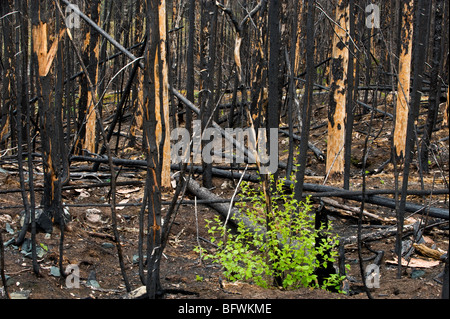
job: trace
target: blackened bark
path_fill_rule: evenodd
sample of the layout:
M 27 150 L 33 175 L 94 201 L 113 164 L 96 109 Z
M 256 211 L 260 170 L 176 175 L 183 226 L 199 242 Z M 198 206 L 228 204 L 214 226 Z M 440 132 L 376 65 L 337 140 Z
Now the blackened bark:
M 270 143 L 273 141 L 278 143 L 278 134 L 272 137 L 270 129 L 273 128 L 279 128 L 279 121 L 281 102 L 280 67 L 280 48 L 281 44 L 280 23 L 280 10 L 281 4 L 279 0 L 270 0 L 269 3 L 268 19 L 269 37 L 269 47 L 270 45 L 268 72 L 268 95 L 267 118 L 267 125 L 268 151 L 270 148 Z M 270 154 L 270 157 L 273 158 L 274 154 Z M 276 181 L 276 177 L 277 173 L 274 173 Z
M 202 16 L 203 50 L 202 54 L 203 60 L 202 80 L 201 107 L 201 128 L 202 134 L 209 127 L 210 119 L 213 115 L 214 101 L 214 86 L 216 41 L 217 17 L 217 7 L 213 0 L 207 0 L 202 3 L 203 14 Z M 202 163 L 204 170 L 202 179 L 204 188 L 213 188 L 212 179 L 212 163 L 205 163 L 202 158 Z M 202 138 L 202 149 L 211 142 L 211 137 L 206 136 Z
M 14 14 L 6 15 L 9 13 L 13 12 L 12 1 L 2 1 L 0 9 L 0 24 L 2 31 L 0 37 L 4 45 L 3 54 L 1 57 L 1 80 L 2 84 L 0 94 L 0 149 L 6 149 L 8 138 L 11 142 L 12 147 L 14 144 L 14 138 L 15 130 L 11 130 L 13 118 L 12 112 L 15 98 L 12 89 L 14 84 L 15 72 L 15 67 L 12 62 L 14 58 L 13 45 L 13 26 Z M 0 53 L 1 55 L 2 46 L 0 46 Z
M 398 270 L 397 277 L 401 279 L 401 262 L 402 232 L 404 221 L 404 217 L 409 177 L 410 167 L 413 155 L 413 149 L 415 142 L 415 122 L 417 118 L 420 104 L 421 96 L 420 90 L 422 86 L 424 67 L 423 61 L 426 61 L 426 50 L 428 39 L 429 27 L 428 20 L 430 12 L 430 3 L 424 0 L 418 0 L 418 8 L 416 12 L 416 22 L 414 28 L 415 39 L 414 56 L 414 77 L 413 86 L 411 92 L 411 102 L 408 116 L 404 162 L 401 197 L 397 214 L 398 228 L 399 229 L 396 240 L 396 251 L 398 259 Z
M 352 143 L 353 126 L 354 122 L 353 100 L 354 96 L 357 91 L 357 84 L 354 83 L 354 60 L 355 48 L 352 40 L 348 41 L 349 56 L 347 72 L 347 86 L 348 92 L 346 98 L 346 119 L 345 126 L 346 124 L 344 147 L 344 173 L 343 177 L 344 181 L 343 188 L 348 190 L 350 186 L 350 171 L 351 165 Z M 355 4 L 354 0 L 349 0 L 349 31 L 351 39 L 355 39 Z
M 293 121 L 293 107 L 296 101 L 296 82 L 294 77 L 295 75 L 295 62 L 297 51 L 298 25 L 298 18 L 299 4 L 296 0 L 293 5 L 293 17 L 291 21 L 293 26 L 293 30 L 291 36 L 291 51 L 289 56 L 287 49 L 285 50 L 286 54 L 286 59 L 289 59 L 287 66 L 289 77 L 288 109 L 287 112 L 289 131 L 289 141 L 288 158 L 286 172 L 286 177 L 290 178 L 292 173 L 293 167 L 294 154 Z M 308 26 L 306 28 L 308 31 Z
M 442 299 L 449 299 L 449 259 L 448 254 L 450 250 L 450 246 L 449 244 L 447 251 L 447 257 L 445 261 L 445 265 L 443 278 L 443 282 L 442 293 L 441 295 Z
M 2 280 L 3 289 L 6 295 L 9 297 L 8 291 L 6 277 L 5 272 L 5 268 L 4 247 L 3 236 L 1 230 L 0 233 L 0 276 Z
M 195 86 L 194 65 L 195 26 L 195 8 L 196 0 L 189 0 L 189 31 L 188 38 L 187 61 L 187 92 L 186 92 L 188 100 L 194 103 L 195 96 L 194 93 Z M 185 107 L 186 111 L 186 127 L 192 137 L 192 111 L 189 107 Z
M 59 199 L 56 203 L 56 214 L 54 219 L 56 223 L 58 223 L 60 229 L 59 256 L 59 267 L 62 278 L 66 276 L 63 266 L 64 240 L 65 220 L 63 211 L 61 194 L 63 183 L 69 179 L 69 169 L 68 156 L 64 137 L 63 118 L 63 100 L 64 80 L 65 76 L 64 72 L 63 53 L 62 41 L 58 41 L 58 45 L 55 68 L 56 77 L 54 101 L 55 116 L 54 117 L 56 136 L 54 137 L 56 141 L 55 146 L 59 147 L 59 149 L 56 160 L 58 161 L 59 175 L 58 189 L 59 195 L 57 195 Z M 60 15 L 56 14 L 56 34 L 58 34 L 63 27 Z
M 144 132 L 145 148 L 147 155 L 147 175 L 146 182 L 147 202 L 142 205 L 148 205 L 147 236 L 147 272 L 146 287 L 149 298 L 154 299 L 158 295 L 162 294 L 162 290 L 159 275 L 159 267 L 158 257 L 161 256 L 161 193 L 160 189 L 161 177 L 160 166 L 158 162 L 158 152 L 156 138 L 156 90 L 160 89 L 155 86 L 156 81 L 155 76 L 155 63 L 159 50 L 160 41 L 159 24 L 158 0 L 146 0 L 147 20 L 147 33 L 148 43 L 144 58 Z
M 303 189 L 304 177 L 306 168 L 308 147 L 310 128 L 310 123 L 313 100 L 314 81 L 315 77 L 314 56 L 314 18 L 315 12 L 314 1 L 310 0 L 307 0 L 306 27 L 306 75 L 305 98 L 304 100 L 302 122 L 303 120 L 300 143 L 300 149 L 298 159 L 298 169 L 296 173 L 295 196 L 298 201 L 301 201 Z
M 433 50 L 432 65 L 430 83 L 429 101 L 427 119 L 422 140 L 420 156 L 420 164 L 422 169 L 425 173 L 429 173 L 429 166 L 428 162 L 429 158 L 429 152 L 431 137 L 436 124 L 441 93 L 441 82 L 438 77 L 441 66 L 443 54 L 441 43 L 442 43 L 442 32 L 443 10 L 444 1 L 440 0 L 436 0 L 435 7 L 434 33 L 433 40 Z

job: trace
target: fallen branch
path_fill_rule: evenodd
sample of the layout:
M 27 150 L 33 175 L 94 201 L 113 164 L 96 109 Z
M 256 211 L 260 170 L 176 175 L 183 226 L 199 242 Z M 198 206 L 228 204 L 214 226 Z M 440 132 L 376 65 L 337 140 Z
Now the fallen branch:
M 92 188 L 99 188 L 108 187 L 110 184 L 110 182 L 100 182 L 98 183 L 93 184 L 73 185 L 64 186 L 63 185 L 62 190 L 87 189 Z M 144 182 L 142 181 L 118 181 L 115 186 L 140 186 L 144 184 Z M 17 189 L 4 190 L 0 190 L 0 194 L 14 193 L 18 193 L 22 190 L 17 188 Z M 43 191 L 45 187 L 36 187 L 33 189 L 37 192 Z M 29 191 L 29 188 L 26 188 L 25 191 Z
M 397 228 L 398 227 L 394 226 L 386 229 L 370 233 L 362 234 L 361 237 L 361 241 L 363 242 L 376 241 L 385 238 L 389 237 L 394 236 L 397 234 Z M 352 245 L 356 244 L 358 240 L 356 235 L 352 236 L 350 236 L 345 238 L 341 238 L 341 242 L 345 245 Z M 410 232 L 414 230 L 414 225 L 412 224 L 410 225 L 406 225 L 403 229 L 403 233 Z
M 221 198 L 207 189 L 201 186 L 199 183 L 192 179 L 190 179 L 187 185 L 187 189 L 190 193 L 203 200 L 206 199 L 210 201 L 207 205 L 215 210 L 222 215 L 225 219 L 229 217 L 229 221 L 235 226 L 242 221 L 248 230 L 254 232 L 256 231 L 255 225 L 246 217 L 241 214 L 238 209 L 234 208 L 229 209 L 229 203 L 221 203 L 215 201 L 221 200 Z
M 308 194 L 305 196 L 318 197 L 331 197 L 354 196 L 362 195 L 362 191 L 358 191 L 338 190 L 340 191 L 321 192 L 313 194 Z M 437 190 L 407 190 L 407 195 L 421 196 L 434 195 L 449 195 L 449 189 L 439 189 Z M 366 190 L 366 196 L 377 195 L 395 195 L 395 189 L 376 189 L 374 190 Z
M 406 212 L 422 214 L 426 214 L 434 218 L 440 218 L 449 220 L 449 213 L 448 209 L 434 207 L 407 202 L 405 208 Z M 356 201 L 362 201 L 362 196 L 349 191 L 345 191 L 335 187 L 320 185 L 305 183 L 304 188 L 305 191 L 322 193 L 331 192 L 340 192 L 342 193 L 340 197 Z M 365 199 L 367 203 L 373 204 L 394 209 L 396 208 L 395 201 L 394 199 L 372 195 L 367 195 Z M 212 168 L 212 174 L 224 178 L 235 179 L 239 179 L 242 174 L 237 172 L 232 172 Z M 258 175 L 248 174 L 244 174 L 244 180 L 259 183 L 260 179 Z M 292 185 L 295 182 L 288 180 L 283 180 L 286 186 Z M 201 173 L 203 168 L 195 166 L 194 171 L 197 173 Z M 436 190 L 433 190 L 434 195 Z
M 312 151 L 313 151 L 317 159 L 323 162 L 323 160 L 324 162 L 326 157 L 324 153 L 314 145 L 310 142 L 308 142 L 308 148 Z M 281 129 L 278 131 L 288 136 L 290 135 L 289 131 L 281 130 Z M 292 137 L 297 140 L 300 141 L 300 136 L 295 134 L 292 134 Z
M 320 193 L 312 196 L 319 197 L 339 197 L 361 202 L 362 198 L 362 192 L 356 191 L 347 191 L 335 187 L 306 183 L 304 185 L 304 191 Z M 423 214 L 427 214 L 431 217 L 449 220 L 449 213 L 448 209 L 440 208 L 417 204 L 410 203 L 406 203 L 405 210 L 406 212 Z M 392 194 L 392 190 L 366 190 L 366 202 L 372 204 L 395 209 L 396 207 L 394 199 L 373 195 L 377 193 L 388 193 Z M 240 179 L 242 175 L 241 173 L 212 168 L 212 174 L 223 178 L 232 179 Z M 116 165 L 131 166 L 135 167 L 147 165 L 146 161 L 138 160 L 129 160 L 112 158 L 112 162 Z M 108 159 L 104 157 L 98 158 L 94 158 L 82 156 L 73 156 L 71 160 L 89 161 L 107 163 Z M 259 175 L 250 174 L 246 173 L 243 178 L 244 180 L 258 183 L 261 181 Z M 432 191 L 420 190 L 408 190 L 407 195 L 429 195 Z M 433 190 L 432 195 L 443 194 L 449 194 L 448 189 Z M 193 166 L 194 173 L 202 173 L 203 169 L 201 166 Z M 295 182 L 288 180 L 283 180 L 287 187 Z M 179 169 L 179 165 L 171 165 L 171 169 L 175 170 Z
M 432 258 L 437 260 L 441 260 L 441 256 L 446 253 L 430 248 L 423 244 L 420 244 L 414 243 L 413 246 L 421 255 Z
M 339 203 L 335 200 L 327 198 L 323 198 L 322 200 L 324 203 L 340 209 L 344 210 L 351 216 L 357 218 L 360 213 L 360 208 L 358 207 L 350 207 L 350 206 Z M 371 213 L 365 210 L 364 209 L 363 214 L 364 216 L 383 222 L 390 222 L 387 219 Z
M 106 233 L 101 233 L 89 231 L 84 231 L 89 235 L 95 237 L 103 238 L 104 239 L 108 239 L 112 241 L 116 240 L 115 239 L 114 236 Z

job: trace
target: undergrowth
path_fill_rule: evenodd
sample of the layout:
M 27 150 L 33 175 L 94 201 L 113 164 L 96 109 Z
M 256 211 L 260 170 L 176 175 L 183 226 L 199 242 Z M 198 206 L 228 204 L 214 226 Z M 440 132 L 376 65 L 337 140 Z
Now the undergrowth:
M 200 246 L 195 247 L 195 251 L 201 253 L 202 258 L 220 264 L 223 268 L 223 273 L 226 279 L 232 281 L 253 281 L 256 285 L 266 288 L 273 286 L 280 286 L 286 289 L 296 289 L 302 287 L 312 287 L 338 291 L 343 277 L 333 273 L 320 283 L 314 271 L 320 267 L 326 268 L 327 263 L 334 263 L 337 256 L 338 235 L 332 235 L 332 226 L 321 225 L 319 229 L 315 229 L 314 217 L 311 213 L 312 205 L 308 197 L 305 202 L 298 202 L 294 197 L 293 189 L 285 190 L 282 182 L 274 182 L 271 176 L 271 184 L 275 186 L 270 190 L 272 206 L 270 210 L 266 209 L 265 197 L 262 189 L 246 182 L 242 182 L 240 197 L 252 199 L 248 202 L 240 202 L 236 204 L 241 214 L 246 216 L 254 225 L 256 231 L 252 232 L 241 222 L 237 223 L 237 229 L 233 231 L 217 216 L 212 220 L 207 220 L 207 230 L 210 235 L 210 240 L 217 248 L 208 251 Z

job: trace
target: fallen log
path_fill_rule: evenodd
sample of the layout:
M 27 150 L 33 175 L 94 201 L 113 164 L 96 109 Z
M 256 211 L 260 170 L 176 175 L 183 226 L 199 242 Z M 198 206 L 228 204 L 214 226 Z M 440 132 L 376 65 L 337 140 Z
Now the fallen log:
M 252 232 L 261 232 L 261 227 L 256 228 L 254 223 L 253 223 L 245 216 L 241 214 L 237 208 L 233 208 L 229 211 L 230 203 L 220 203 L 221 198 L 217 195 L 213 193 L 206 188 L 202 187 L 199 183 L 192 179 L 189 179 L 187 186 L 187 190 L 193 195 L 197 197 L 202 200 L 206 200 L 210 201 L 207 205 L 215 210 L 222 215 L 223 218 L 228 220 L 235 226 L 241 222 L 243 222 L 247 229 L 248 229 Z M 230 214 L 230 216 L 227 215 Z
M 306 183 L 304 185 L 304 191 L 318 193 L 333 194 L 335 197 L 339 197 L 361 202 L 363 198 L 362 192 L 348 191 L 335 187 Z M 449 213 L 448 209 L 441 208 L 411 203 L 407 202 L 405 207 L 405 211 L 411 213 L 427 214 L 431 217 L 449 220 Z M 396 208 L 395 200 L 380 196 L 372 195 L 376 192 L 383 192 L 383 190 L 366 190 L 365 202 L 389 208 L 394 209 Z M 212 174 L 223 178 L 234 179 L 239 179 L 242 174 L 238 172 L 221 170 L 221 169 L 212 168 Z M 113 158 L 112 160 L 115 165 L 132 166 L 147 166 L 146 161 L 140 160 L 126 160 Z M 78 156 L 70 158 L 73 161 L 77 159 L 81 161 L 98 161 L 106 163 L 107 159 L 104 157 L 98 158 L 94 158 Z M 260 179 L 260 175 L 246 173 L 243 178 L 244 180 L 259 183 Z M 448 194 L 448 190 L 433 190 L 432 192 L 420 191 L 420 195 L 431 194 Z M 193 166 L 194 173 L 202 173 L 203 168 L 200 166 Z M 295 182 L 288 180 L 283 180 L 287 187 L 291 185 Z M 176 164 L 171 166 L 171 170 L 178 170 L 180 166 Z M 419 191 L 415 190 L 408 190 L 408 194 L 418 194 Z
M 350 207 L 350 206 L 339 203 L 335 200 L 327 198 L 322 199 L 322 200 L 325 204 L 330 205 L 339 209 L 341 209 L 348 213 L 348 215 L 355 218 L 359 218 L 360 211 L 360 207 Z M 383 222 L 389 222 L 391 221 L 387 219 L 376 215 L 364 210 L 363 215 L 369 218 L 377 220 Z
M 385 229 L 373 232 L 367 233 L 361 235 L 361 241 L 364 242 L 376 241 L 385 238 L 391 237 L 397 235 L 397 226 L 393 226 Z M 339 239 L 345 246 L 352 245 L 356 244 L 358 240 L 357 239 L 357 235 L 354 235 Z M 415 232 L 415 224 L 407 224 L 409 225 L 404 225 L 403 229 L 403 233 L 405 236 L 409 233 Z M 439 222 L 425 226 L 425 229 L 434 227 L 443 223 Z M 423 226 L 418 226 L 421 227 Z
M 339 190 L 341 191 L 320 192 L 318 193 L 306 194 L 312 197 L 337 197 L 355 195 L 361 195 L 361 191 Z M 421 196 L 436 195 L 447 195 L 450 193 L 448 189 L 437 189 L 433 190 L 407 190 L 407 195 Z M 395 189 L 375 189 L 373 190 L 366 190 L 366 196 L 375 195 L 395 195 Z
M 449 220 L 449 213 L 448 209 L 434 207 L 407 202 L 405 207 L 405 211 L 411 213 L 416 213 L 428 215 L 431 217 Z M 345 194 L 345 191 L 339 188 L 328 186 L 305 183 L 304 188 L 305 191 L 321 193 L 319 192 L 342 192 L 339 197 L 361 202 L 363 198 L 362 191 L 360 196 L 349 191 L 349 194 Z M 394 199 L 373 195 L 365 195 L 365 202 L 368 203 L 390 208 L 394 209 L 397 207 Z M 212 168 L 212 174 L 224 178 L 235 179 L 239 179 L 242 174 L 237 172 L 232 172 Z M 259 183 L 260 179 L 259 175 L 250 174 L 246 173 L 243 178 L 244 180 Z M 194 172 L 198 173 L 202 173 L 202 168 L 199 166 L 194 168 Z M 295 182 L 288 180 L 283 180 L 286 186 L 292 185 Z
M 379 231 L 363 234 L 361 236 L 361 242 L 377 241 L 378 240 L 389 237 L 394 236 L 397 234 L 397 228 L 398 227 L 394 226 Z M 343 238 L 340 239 L 341 241 L 345 246 L 352 245 L 356 244 L 358 241 L 357 235 L 353 235 L 355 236 L 350 236 Z M 410 225 L 405 225 L 403 229 L 403 233 L 410 232 L 414 231 L 414 225 L 412 224 Z

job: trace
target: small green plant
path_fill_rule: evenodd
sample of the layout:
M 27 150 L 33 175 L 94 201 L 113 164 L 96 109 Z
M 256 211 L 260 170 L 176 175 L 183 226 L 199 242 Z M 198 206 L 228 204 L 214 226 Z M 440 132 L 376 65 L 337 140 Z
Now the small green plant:
M 47 247 L 44 243 L 40 243 L 40 245 L 44 250 L 48 252 L 49 251 L 48 246 Z
M 299 202 L 294 198 L 293 189 L 286 191 L 282 182 L 275 183 L 271 177 L 271 201 L 272 205 L 271 209 L 267 210 L 264 193 L 261 189 L 245 182 L 241 184 L 241 197 L 250 198 L 250 203 L 237 203 L 241 214 L 245 215 L 255 226 L 256 231 L 252 232 L 240 222 L 235 232 L 226 227 L 218 216 L 213 220 L 207 220 L 207 227 L 211 242 L 218 247 L 213 251 L 207 251 L 199 246 L 194 249 L 201 254 L 204 260 L 210 260 L 223 266 L 224 275 L 229 281 L 248 280 L 264 288 L 275 285 L 281 286 L 285 289 L 295 289 L 301 287 L 319 287 L 325 289 L 334 288 L 338 289 L 343 278 L 336 274 L 332 275 L 320 284 L 314 271 L 319 267 L 326 267 L 327 263 L 333 263 L 337 255 L 336 247 L 338 243 L 337 235 L 331 233 L 331 226 L 327 227 L 323 225 L 316 230 L 314 218 L 310 213 L 312 205 L 308 197 L 305 202 Z

